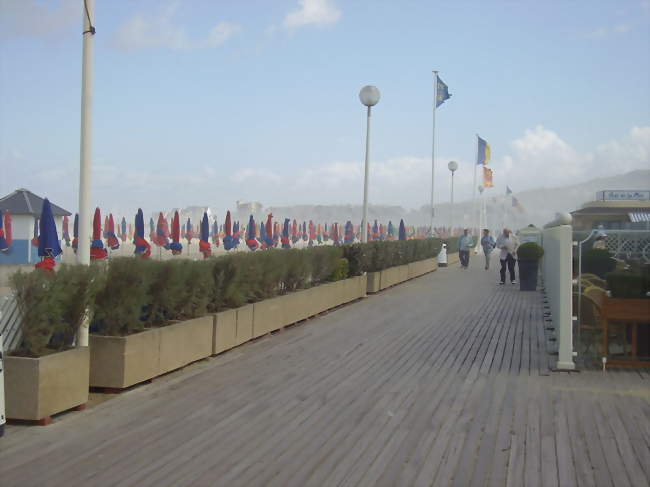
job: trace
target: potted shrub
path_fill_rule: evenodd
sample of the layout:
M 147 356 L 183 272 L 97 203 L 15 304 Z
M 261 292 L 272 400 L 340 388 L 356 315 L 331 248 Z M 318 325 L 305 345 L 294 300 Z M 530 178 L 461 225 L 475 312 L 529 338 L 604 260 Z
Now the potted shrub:
M 582 254 L 582 273 L 592 273 L 603 279 L 604 279 L 606 274 L 613 271 L 616 267 L 616 260 L 612 258 L 611 253 L 605 249 L 589 249 Z
M 51 415 L 73 408 L 82 408 L 88 400 L 89 376 L 89 347 L 73 347 L 74 336 L 92 305 L 98 282 L 95 266 L 63 266 L 56 273 L 46 273 L 38 270 L 28 273 L 16 273 L 11 278 L 11 285 L 20 312 L 22 338 L 20 346 L 5 359 L 6 417 L 13 419 L 37 421 L 41 424 L 49 424 Z
M 518 264 L 519 268 L 520 290 L 523 291 L 535 291 L 537 284 L 539 259 L 543 256 L 544 251 L 541 246 L 534 242 L 526 242 L 517 249 Z

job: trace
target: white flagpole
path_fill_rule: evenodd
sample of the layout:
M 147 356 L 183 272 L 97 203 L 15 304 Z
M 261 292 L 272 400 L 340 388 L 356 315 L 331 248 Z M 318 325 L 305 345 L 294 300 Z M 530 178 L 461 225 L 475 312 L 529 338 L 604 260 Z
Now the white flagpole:
M 431 237 L 434 233 L 434 192 L 435 170 L 435 119 L 437 100 L 438 70 L 433 70 L 434 76 L 434 85 L 433 108 L 432 142 L 432 146 L 431 177 L 431 190 L 430 213 L 431 211 L 430 220 L 430 225 Z
M 477 133 L 476 150 L 476 158 L 473 164 L 474 169 L 473 171 L 474 175 L 473 180 L 472 206 L 472 214 L 471 223 L 474 230 L 476 230 L 477 226 L 477 214 L 476 195 L 477 185 L 476 178 L 477 180 L 476 171 L 478 159 L 478 135 Z M 476 253 L 479 250 L 476 248 Z

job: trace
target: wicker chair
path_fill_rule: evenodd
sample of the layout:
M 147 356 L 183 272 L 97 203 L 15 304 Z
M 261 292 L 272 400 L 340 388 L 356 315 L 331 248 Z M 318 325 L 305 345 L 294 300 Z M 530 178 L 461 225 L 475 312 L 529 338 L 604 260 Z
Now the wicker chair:
M 573 309 L 578 310 L 578 300 L 580 297 L 581 303 L 581 314 L 579 326 L 580 328 L 581 340 L 586 346 L 583 353 L 587 354 L 591 348 L 592 344 L 596 344 L 597 352 L 601 348 L 603 328 L 601 318 L 601 308 L 599 300 L 584 293 L 580 296 L 575 291 L 573 294 Z M 597 292 L 593 290 L 589 294 L 594 294 Z

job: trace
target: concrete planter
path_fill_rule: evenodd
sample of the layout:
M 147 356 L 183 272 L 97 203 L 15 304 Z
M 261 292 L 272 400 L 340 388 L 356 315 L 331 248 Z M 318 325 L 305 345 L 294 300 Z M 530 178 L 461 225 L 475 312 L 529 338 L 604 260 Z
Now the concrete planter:
M 280 328 L 284 326 L 284 305 L 285 303 L 284 296 L 280 296 L 258 302 L 253 304 L 253 338 L 257 338 Z
M 231 309 L 215 314 L 213 324 L 212 355 L 215 355 L 232 348 L 237 345 L 237 309 Z M 251 320 L 251 332 L 252 330 L 252 318 Z
M 236 309 L 236 339 L 235 344 L 239 345 L 252 339 L 253 333 L 253 315 L 254 309 L 253 305 L 247 305 Z
M 367 293 L 375 293 L 387 288 L 408 280 L 436 270 L 437 266 L 435 259 L 432 258 L 404 265 L 391 267 L 378 272 L 367 272 Z
M 90 385 L 95 387 L 118 388 L 124 388 L 150 379 L 158 375 L 159 367 L 160 337 L 160 329 L 156 328 L 123 337 L 112 336 L 90 335 L 89 340 L 90 352 Z
M 90 356 L 88 347 L 81 347 L 37 358 L 15 357 L 7 356 L 4 360 L 6 411 L 6 417 L 12 419 L 42 421 L 45 425 L 51 415 L 73 408 L 84 405 L 88 400 L 89 378 L 89 364 Z
M 212 353 L 213 329 L 213 316 L 206 316 L 176 323 L 160 328 L 160 347 L 158 376 L 159 375 L 175 370 L 195 361 L 209 357 Z
M 210 356 L 212 352 L 213 336 L 213 316 L 205 317 L 189 320 L 123 337 L 90 335 L 90 385 L 94 387 L 102 387 L 119 389 L 128 387 L 182 367 L 190 363 Z

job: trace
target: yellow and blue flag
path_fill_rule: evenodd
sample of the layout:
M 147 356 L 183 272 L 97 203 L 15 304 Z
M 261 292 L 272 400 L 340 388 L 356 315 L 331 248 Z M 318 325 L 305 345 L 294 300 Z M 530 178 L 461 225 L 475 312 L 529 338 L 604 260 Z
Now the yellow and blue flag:
M 437 82 L 436 93 L 436 108 L 443 104 L 445 101 L 451 97 L 451 95 L 448 90 L 448 86 L 436 75 Z
M 477 161 L 477 165 L 487 165 L 491 158 L 491 152 L 490 145 L 483 139 L 477 135 L 478 141 Z

